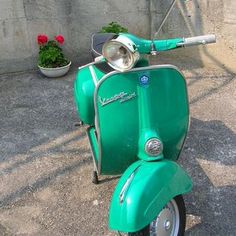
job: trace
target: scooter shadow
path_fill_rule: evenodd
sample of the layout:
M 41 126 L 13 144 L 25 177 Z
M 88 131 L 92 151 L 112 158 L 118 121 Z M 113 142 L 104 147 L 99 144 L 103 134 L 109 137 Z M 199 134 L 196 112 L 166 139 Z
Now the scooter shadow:
M 187 211 L 187 220 L 186 235 L 235 235 L 234 232 L 236 232 L 235 215 L 236 209 L 235 205 L 236 193 L 235 189 L 236 181 L 235 175 L 236 171 L 236 135 L 232 130 L 225 126 L 223 122 L 215 120 L 211 121 L 203 121 L 193 118 L 191 120 L 191 126 L 185 146 L 180 159 L 180 163 L 187 171 L 191 177 L 194 185 L 193 190 L 190 194 L 186 195 L 185 199 Z
M 99 184 L 107 183 L 108 182 L 119 179 L 121 176 L 122 175 L 119 175 L 115 176 L 106 176 L 101 179 L 99 179 Z

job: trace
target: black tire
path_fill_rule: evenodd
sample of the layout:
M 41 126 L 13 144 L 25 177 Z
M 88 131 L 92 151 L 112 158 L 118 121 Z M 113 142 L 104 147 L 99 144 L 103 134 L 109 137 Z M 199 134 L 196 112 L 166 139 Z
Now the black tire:
M 130 233 L 128 233 L 128 236 L 149 236 L 150 234 L 149 229 L 149 225 L 147 226 L 141 230 L 136 232 Z
M 186 211 L 183 197 L 181 196 L 183 195 L 179 195 L 174 198 L 174 200 L 177 205 L 179 213 L 179 223 L 178 236 L 184 236 L 186 221 Z M 146 227 L 139 231 L 131 233 L 128 233 L 128 236 L 149 236 L 150 234 L 150 224 L 146 226 Z M 160 236 L 162 235 L 157 235 Z

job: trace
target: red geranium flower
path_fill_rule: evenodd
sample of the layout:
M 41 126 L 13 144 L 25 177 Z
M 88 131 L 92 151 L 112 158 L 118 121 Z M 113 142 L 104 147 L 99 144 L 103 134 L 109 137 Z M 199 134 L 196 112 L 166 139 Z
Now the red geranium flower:
M 48 37 L 45 35 L 38 35 L 37 38 L 38 44 L 40 45 L 44 44 L 48 42 Z
M 61 35 L 57 35 L 55 38 L 55 39 L 59 44 L 63 44 L 64 42 L 64 37 Z

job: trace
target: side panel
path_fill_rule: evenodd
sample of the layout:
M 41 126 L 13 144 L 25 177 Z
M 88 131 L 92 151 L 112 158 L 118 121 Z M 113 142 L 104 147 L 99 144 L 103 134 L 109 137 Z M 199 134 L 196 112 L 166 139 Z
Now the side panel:
M 191 180 L 183 169 L 173 161 L 163 160 L 164 161 L 150 162 L 138 161 L 128 168 L 119 181 L 114 192 L 110 206 L 109 219 L 109 227 L 113 230 L 117 230 L 123 232 L 134 232 L 143 228 L 151 222 L 159 213 L 164 206 L 174 197 L 178 195 L 183 194 L 191 190 L 192 186 Z
M 94 132 L 96 132 L 94 127 L 90 127 L 87 129 L 87 133 L 91 149 L 91 150 L 93 157 L 94 160 L 96 164 L 97 167 L 98 165 L 98 147 L 96 133 Z
M 86 66 L 77 72 L 76 79 L 74 82 L 74 98 L 79 116 L 81 121 L 82 121 L 86 124 L 94 126 L 95 117 L 94 104 L 94 95 L 95 89 L 97 82 L 101 79 L 104 74 L 94 66 Z
M 138 140 L 141 133 L 140 126 L 140 112 L 138 108 L 139 100 L 137 89 L 140 84 L 140 79 L 145 75 L 148 79 L 148 83 L 145 85 L 148 89 L 150 93 L 149 106 L 151 109 L 151 123 L 152 129 L 158 133 L 163 142 L 164 150 L 163 150 L 165 158 L 176 160 L 180 152 L 188 129 L 189 113 L 187 93 L 185 80 L 180 72 L 175 67 L 168 65 L 160 66 L 146 67 L 134 69 L 126 73 L 113 72 L 102 79 L 98 84 L 95 97 L 95 106 L 98 119 L 98 142 L 100 146 L 99 169 L 102 174 L 121 174 L 131 164 L 137 160 L 138 144 Z
M 77 72 L 76 79 L 74 82 L 74 98 L 78 114 L 79 114 L 80 120 L 84 122 L 85 124 L 94 125 L 94 114 L 95 116 L 93 98 L 95 87 L 89 68 L 88 66 Z
M 94 126 L 95 121 L 94 100 L 94 96 L 95 88 L 99 81 L 104 75 L 110 71 L 109 66 L 105 64 L 107 63 L 102 62 L 97 64 L 98 68 L 94 65 L 88 65 L 79 70 L 78 70 L 74 84 L 74 98 L 79 116 L 81 121 L 82 121 L 86 124 L 93 126 Z M 136 67 L 139 67 L 148 66 L 148 62 L 146 59 L 142 59 L 137 63 Z M 103 70 L 99 69 L 103 68 Z

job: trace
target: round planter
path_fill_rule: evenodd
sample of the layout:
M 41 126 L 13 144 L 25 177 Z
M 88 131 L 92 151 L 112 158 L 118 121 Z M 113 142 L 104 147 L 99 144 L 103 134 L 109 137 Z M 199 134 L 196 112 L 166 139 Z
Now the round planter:
M 38 65 L 38 67 L 42 74 L 46 76 L 47 77 L 53 78 L 58 77 L 60 77 L 64 75 L 68 72 L 70 68 L 71 62 L 69 62 L 69 64 L 65 66 L 61 67 L 51 68 L 45 68 Z

